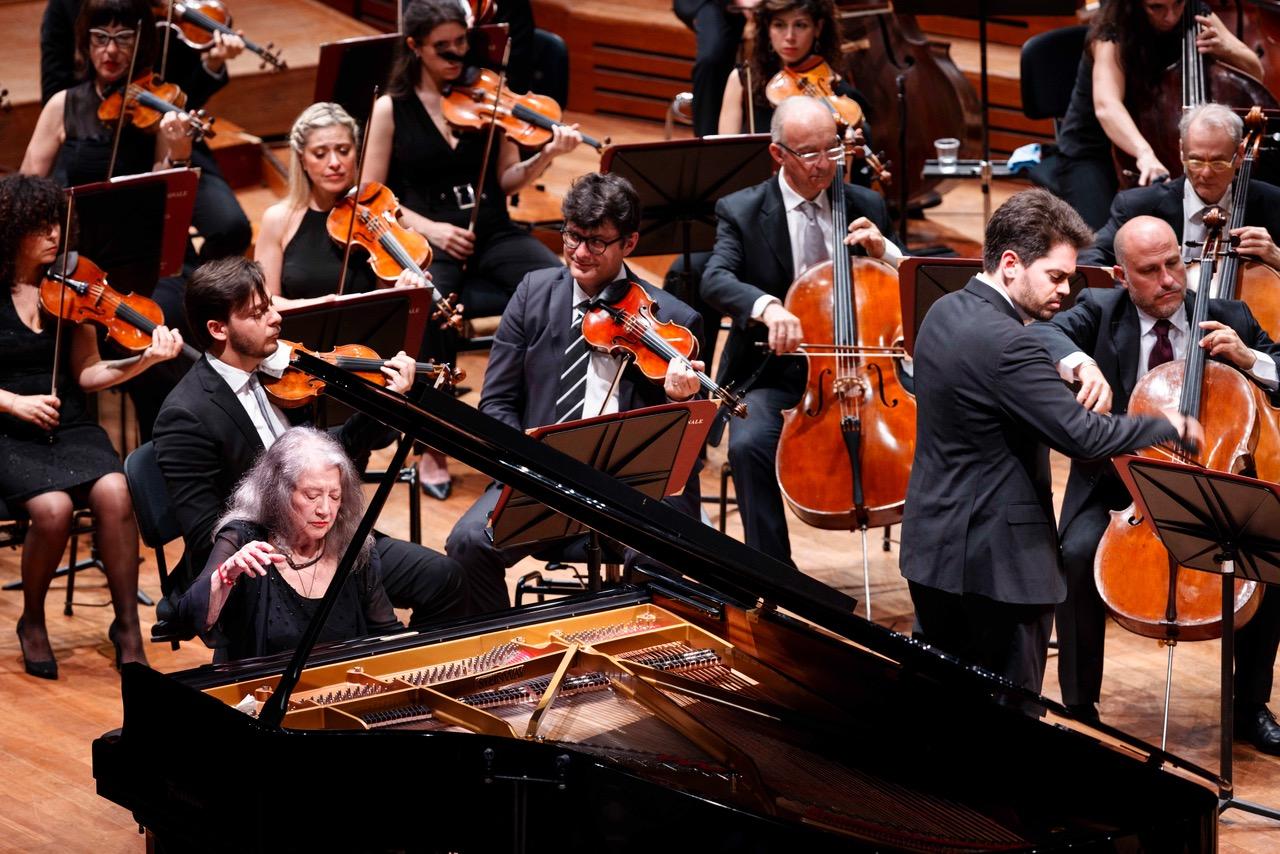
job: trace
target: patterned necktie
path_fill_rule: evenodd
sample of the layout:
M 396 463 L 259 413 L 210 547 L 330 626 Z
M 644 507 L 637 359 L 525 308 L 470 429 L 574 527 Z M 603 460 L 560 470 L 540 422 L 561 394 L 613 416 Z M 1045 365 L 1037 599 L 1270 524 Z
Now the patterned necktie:
M 590 359 L 590 346 L 582 335 L 582 320 L 588 301 L 584 301 L 575 306 L 573 323 L 569 330 L 572 341 L 563 353 L 555 407 L 555 423 L 582 418 L 585 401 L 585 388 Z
M 830 259 L 830 253 L 818 219 L 819 207 L 815 202 L 805 201 L 798 207 L 806 219 L 802 235 L 801 257 L 802 261 L 801 270 L 802 271 Z
M 255 374 L 250 379 L 252 393 L 267 427 L 273 438 L 278 438 L 282 433 L 278 428 L 261 382 Z
M 1173 360 L 1174 356 L 1172 345 L 1169 334 L 1172 325 L 1168 319 L 1158 319 L 1152 329 L 1157 338 L 1150 352 L 1147 367 L 1148 371 L 1160 365 Z

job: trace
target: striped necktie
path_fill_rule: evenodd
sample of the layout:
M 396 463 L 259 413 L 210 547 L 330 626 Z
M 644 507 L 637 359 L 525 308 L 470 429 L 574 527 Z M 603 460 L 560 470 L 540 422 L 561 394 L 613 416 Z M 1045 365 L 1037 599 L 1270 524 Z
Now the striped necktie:
M 582 418 L 585 402 L 585 391 L 591 348 L 582 333 L 582 319 L 589 301 L 584 301 L 574 307 L 574 320 L 570 330 L 571 343 L 563 350 L 555 410 L 555 423 Z

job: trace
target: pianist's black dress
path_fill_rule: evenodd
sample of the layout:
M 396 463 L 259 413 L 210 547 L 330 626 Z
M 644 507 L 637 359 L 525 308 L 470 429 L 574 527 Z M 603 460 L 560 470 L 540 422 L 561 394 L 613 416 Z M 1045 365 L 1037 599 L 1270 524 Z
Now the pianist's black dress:
M 199 636 L 214 650 L 215 663 L 294 650 L 322 599 L 303 597 L 270 566 L 267 576 L 239 577 L 215 624 L 205 632 L 204 621 L 208 612 L 210 577 L 221 563 L 252 540 L 271 541 L 266 528 L 242 520 L 227 524 L 216 536 L 213 550 L 202 573 L 178 601 L 178 624 Z M 370 549 L 370 564 L 349 575 L 319 637 L 320 644 L 402 630 L 381 582 L 379 552 Z
M 121 471 L 121 465 L 105 431 L 88 415 L 85 394 L 70 375 L 70 334 L 75 327 L 64 327 L 57 391 L 61 402 L 59 425 L 53 430 L 54 442 L 48 441 L 48 433 L 40 427 L 7 414 L 0 414 L 0 498 L 11 508 L 38 494 L 53 491 L 68 491 L 94 482 L 106 474 Z M 36 333 L 23 323 L 13 305 L 9 282 L 0 282 L 6 296 L 0 301 L 0 388 L 21 395 L 46 394 L 50 393 L 56 325 L 50 316 L 43 315 L 44 331 Z

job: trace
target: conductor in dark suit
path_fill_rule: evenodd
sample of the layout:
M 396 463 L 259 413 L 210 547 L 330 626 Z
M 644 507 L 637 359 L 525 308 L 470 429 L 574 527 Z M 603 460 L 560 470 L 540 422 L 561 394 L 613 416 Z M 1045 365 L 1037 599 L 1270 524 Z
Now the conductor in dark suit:
M 1208 348 L 1211 357 L 1235 366 L 1270 393 L 1277 390 L 1276 345 L 1241 301 L 1213 300 L 1208 305 L 1208 320 L 1200 331 L 1190 329 L 1194 298 L 1187 290 L 1187 275 L 1172 227 L 1153 216 L 1129 220 L 1117 233 L 1115 244 L 1119 260 L 1114 272 L 1123 290 L 1084 290 L 1074 307 L 1057 315 L 1051 322 L 1034 326 L 1064 379 L 1080 382 L 1079 402 L 1098 412 L 1126 413 L 1135 384 L 1152 366 L 1184 357 L 1192 345 Z M 1106 613 L 1094 580 L 1094 558 L 1100 540 L 1110 521 L 1110 512 L 1128 506 L 1132 500 L 1108 461 L 1073 461 L 1058 522 L 1068 595 L 1056 610 L 1059 645 L 1058 671 L 1063 700 L 1079 717 L 1096 718 L 1103 672 Z M 1240 721 L 1236 729 L 1270 752 L 1280 752 L 1280 728 L 1266 710 L 1280 633 L 1280 597 L 1265 596 L 1258 614 L 1237 633 L 1237 705 Z
M 781 304 L 791 284 L 806 269 L 831 258 L 830 189 L 837 169 L 833 159 L 845 156 L 829 109 L 810 97 L 787 99 L 772 116 L 770 154 L 781 169 L 776 177 L 719 199 L 716 208 L 718 222 L 715 247 L 703 277 L 700 295 L 709 305 L 732 318 L 733 326 L 723 350 L 717 380 L 740 388 L 754 377 L 746 396 L 749 417 L 735 420 L 730 428 L 729 453 L 747 545 L 791 563 L 791 550 L 775 466 L 783 410 L 796 405 L 805 388 L 806 362 L 798 358 L 770 358 L 757 375 L 765 356 L 758 344 L 765 341 L 773 354 L 793 353 L 805 339 L 801 322 Z M 884 200 L 871 190 L 846 184 L 841 187 L 850 232 L 842 238 L 858 252 L 898 265 L 903 255 L 896 244 Z
M 922 640 L 1038 692 L 1042 683 L 1054 606 L 1067 592 L 1055 537 L 1047 450 L 1051 447 L 1073 458 L 1100 459 L 1178 437 L 1184 429 L 1198 442 L 1201 428 L 1172 411 L 1163 418 L 1106 417 L 1083 408 L 1063 384 L 1042 343 L 1026 324 L 1052 317 L 1066 297 L 1078 247 L 1088 244 L 1092 233 L 1070 206 L 1043 190 L 1029 190 L 1013 196 L 995 212 L 985 231 L 983 272 L 930 307 L 918 334 L 914 351 L 917 404 L 917 440 L 901 531 L 901 571 L 908 581 Z
M 1219 206 L 1229 213 L 1237 202 L 1233 197 L 1233 181 L 1241 163 L 1243 126 L 1240 116 L 1220 104 L 1206 104 L 1185 113 L 1180 121 L 1180 144 L 1185 175 L 1175 180 L 1121 192 L 1114 199 L 1109 220 L 1097 234 L 1095 245 L 1080 252 L 1079 264 L 1109 266 L 1117 263 L 1114 245 L 1116 233 L 1123 224 L 1136 216 L 1151 215 L 1163 220 L 1172 227 L 1185 260 L 1197 259 L 1200 250 L 1184 244 L 1202 241 L 1204 236 L 1203 213 L 1213 206 Z M 1272 236 L 1280 233 L 1280 188 L 1255 179 L 1249 182 L 1245 201 L 1244 226 L 1231 232 L 1239 240 L 1238 251 L 1275 267 L 1280 267 L 1280 251 Z
M 581 319 L 594 302 L 611 302 L 621 297 L 630 281 L 639 283 L 654 301 L 658 320 L 674 322 L 701 334 L 701 316 L 673 296 L 633 276 L 623 261 L 636 247 L 641 210 L 638 196 L 626 178 L 592 172 L 575 180 L 562 205 L 565 267 L 533 271 L 520 283 L 505 310 L 492 344 L 479 406 L 480 411 L 520 430 L 688 399 L 701 388 L 695 373 L 673 360 L 661 385 L 645 378 L 633 364 L 592 348 L 581 336 Z M 473 614 L 511 607 L 505 577 L 506 569 L 528 554 L 528 548 L 495 548 L 487 525 L 502 488 L 495 482 L 458 521 L 446 541 L 446 553 L 465 568 Z M 700 495 L 696 466 L 681 494 L 665 500 L 690 515 L 698 516 Z
M 213 548 L 214 526 L 240 479 L 251 467 L 258 455 L 290 426 L 307 421 L 307 408 L 283 411 L 273 405 L 264 392 L 260 371 L 278 373 L 289 354 L 277 346 L 281 317 L 270 305 L 259 265 L 242 257 L 231 257 L 200 266 L 187 286 L 186 305 L 194 340 L 207 351 L 167 396 L 159 412 L 154 431 L 155 449 L 187 548 L 173 575 L 179 591 L 189 585 L 203 569 Z M 387 592 L 394 606 L 413 610 L 409 626 L 416 628 L 434 620 L 461 615 L 464 599 L 462 570 L 446 557 L 423 547 L 379 534 L 374 536 Z M 388 445 L 394 434 L 372 419 L 357 412 L 337 432 L 337 438 L 353 461 L 362 461 L 373 448 Z M 401 352 L 383 368 L 390 389 L 404 393 L 414 381 L 414 361 Z

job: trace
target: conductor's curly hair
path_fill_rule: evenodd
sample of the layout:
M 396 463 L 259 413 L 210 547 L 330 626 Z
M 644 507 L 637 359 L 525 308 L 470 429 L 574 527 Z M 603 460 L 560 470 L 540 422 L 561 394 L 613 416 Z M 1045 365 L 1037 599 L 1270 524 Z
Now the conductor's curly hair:
M 47 178 L 18 174 L 13 174 L 0 179 L 0 222 L 6 225 L 0 229 L 0 283 L 11 285 L 16 272 L 15 265 L 18 259 L 19 246 L 25 238 L 57 224 L 62 224 L 66 213 L 66 202 L 64 193 L 57 183 Z

